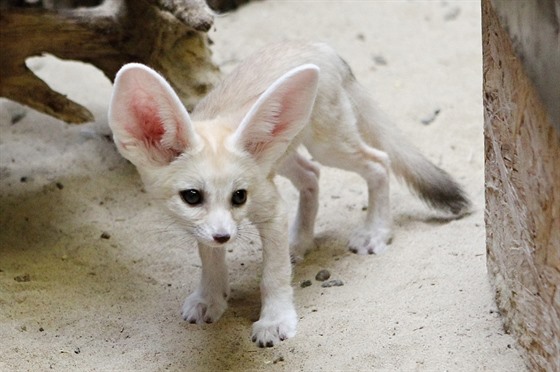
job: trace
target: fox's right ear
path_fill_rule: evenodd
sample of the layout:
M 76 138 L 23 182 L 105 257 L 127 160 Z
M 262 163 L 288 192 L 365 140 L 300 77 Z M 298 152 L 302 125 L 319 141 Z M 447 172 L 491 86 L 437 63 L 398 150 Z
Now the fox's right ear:
M 185 150 L 197 147 L 199 140 L 192 127 L 191 121 L 187 111 L 176 94 L 168 83 L 157 73 L 143 64 L 131 63 L 122 67 L 115 77 L 114 87 L 109 109 L 109 125 L 113 133 L 115 143 L 120 153 L 138 167 L 155 167 L 167 165 Z
M 250 109 L 231 138 L 231 142 L 251 155 L 267 173 L 286 151 L 294 139 L 301 131 L 308 122 L 313 109 L 318 89 L 319 77 L 319 68 L 312 64 L 305 64 L 288 71 L 274 82 L 263 92 Z

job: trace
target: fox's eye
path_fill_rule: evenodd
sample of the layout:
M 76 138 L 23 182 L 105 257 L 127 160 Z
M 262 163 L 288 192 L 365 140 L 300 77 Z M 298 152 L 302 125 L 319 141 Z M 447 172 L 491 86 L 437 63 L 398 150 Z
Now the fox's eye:
M 192 206 L 200 205 L 203 201 L 203 197 L 202 193 L 198 190 L 194 189 L 189 189 L 187 190 L 183 190 L 179 192 L 180 196 L 184 202 Z
M 232 195 L 232 197 L 231 201 L 234 206 L 240 206 L 244 204 L 246 202 L 247 198 L 247 191 L 243 189 L 239 189 L 241 190 L 236 190 Z

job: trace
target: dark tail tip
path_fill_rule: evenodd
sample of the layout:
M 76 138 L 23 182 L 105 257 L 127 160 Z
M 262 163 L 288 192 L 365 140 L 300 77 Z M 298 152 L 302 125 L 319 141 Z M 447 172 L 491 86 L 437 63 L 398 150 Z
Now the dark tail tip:
M 458 217 L 470 213 L 472 205 L 464 190 L 448 173 L 441 169 L 434 166 L 436 173 L 424 181 L 417 184 L 416 190 L 421 199 L 432 207 L 444 211 L 449 212 Z

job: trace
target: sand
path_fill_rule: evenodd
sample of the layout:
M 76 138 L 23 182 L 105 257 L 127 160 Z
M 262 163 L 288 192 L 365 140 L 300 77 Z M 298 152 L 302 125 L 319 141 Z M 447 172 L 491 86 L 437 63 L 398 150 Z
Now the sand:
M 74 127 L 4 99 L 0 106 L 0 370 L 172 370 L 189 371 L 248 370 L 332 371 L 381 370 L 522 371 L 526 369 L 511 336 L 504 332 L 486 270 L 484 216 L 480 11 L 479 1 L 305 1 L 268 1 L 252 3 L 229 15 L 217 18 L 211 34 L 215 60 L 226 72 L 253 50 L 275 40 L 299 38 L 326 41 L 335 47 L 398 127 L 434 162 L 454 175 L 465 187 L 474 202 L 474 213 L 462 219 L 449 221 L 420 203 L 405 187 L 394 182 L 391 191 L 395 238 L 387 253 L 377 256 L 358 256 L 347 252 L 345 245 L 353 229 L 363 221 L 367 195 L 364 181 L 355 174 L 322 168 L 320 212 L 317 223 L 317 247 L 294 270 L 295 301 L 300 319 L 297 336 L 269 349 L 258 349 L 250 340 L 251 323 L 259 317 L 259 285 L 261 253 L 258 243 L 228 249 L 232 290 L 230 306 L 219 323 L 200 326 L 185 323 L 179 314 L 182 301 L 197 285 L 200 265 L 194 242 L 171 223 L 144 191 L 135 169 L 120 156 L 107 136 L 106 109 L 112 85 L 97 71 L 89 66 L 48 57 L 29 60 L 29 65 L 53 87 L 92 109 L 97 122 Z M 314 276 L 323 268 L 344 285 L 323 288 Z M 285 199 L 293 210 L 296 191 L 284 180 L 278 180 Z M 311 286 L 300 286 L 309 279 Z

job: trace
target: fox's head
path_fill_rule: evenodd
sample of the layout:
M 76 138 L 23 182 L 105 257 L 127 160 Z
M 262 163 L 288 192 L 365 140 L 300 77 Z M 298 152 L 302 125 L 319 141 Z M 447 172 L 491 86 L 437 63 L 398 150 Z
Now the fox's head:
M 256 101 L 244 115 L 237 118 L 219 117 L 208 120 L 193 122 L 180 100 L 169 84 L 156 72 L 142 64 L 127 64 L 117 73 L 109 111 L 109 122 L 118 151 L 136 166 L 148 191 L 163 203 L 180 224 L 202 244 L 208 246 L 220 246 L 236 237 L 241 222 L 254 214 L 257 209 L 267 207 L 267 199 L 277 197 L 270 189 L 275 167 L 296 135 L 301 131 L 309 119 L 317 91 L 319 69 L 313 65 L 303 65 L 288 72 L 273 83 Z

